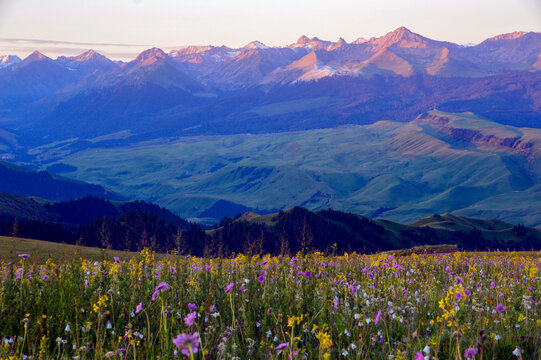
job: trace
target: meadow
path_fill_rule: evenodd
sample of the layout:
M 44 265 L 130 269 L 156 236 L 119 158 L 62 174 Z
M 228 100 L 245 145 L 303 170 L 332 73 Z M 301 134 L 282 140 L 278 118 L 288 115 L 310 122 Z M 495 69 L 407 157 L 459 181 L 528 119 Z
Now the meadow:
M 147 249 L 139 254 L 94 260 L 73 257 L 56 263 L 52 260 L 35 261 L 32 254 L 19 254 L 15 260 L 0 262 L 0 359 L 224 359 L 538 359 L 541 355 L 541 253 L 486 253 L 412 254 L 404 256 L 389 253 L 372 255 L 349 254 L 324 256 L 321 252 L 307 255 L 250 257 L 241 255 L 228 259 L 207 259 L 171 254 L 158 256 Z

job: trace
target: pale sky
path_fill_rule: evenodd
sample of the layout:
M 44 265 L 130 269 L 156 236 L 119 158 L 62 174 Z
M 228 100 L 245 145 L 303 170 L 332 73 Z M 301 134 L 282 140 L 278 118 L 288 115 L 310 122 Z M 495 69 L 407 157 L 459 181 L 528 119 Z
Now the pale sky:
M 254 39 L 271 46 L 285 45 L 295 42 L 300 35 L 336 41 L 340 36 L 349 42 L 361 37 L 380 36 L 401 26 L 433 39 L 450 41 L 462 44 L 477 43 L 494 35 L 515 31 L 541 31 L 541 0 L 330 0 L 326 1 L 318 0 L 0 0 L 0 55 L 15 54 L 23 58 L 36 49 L 55 59 L 58 55 L 75 55 L 92 48 L 114 59 L 130 60 L 140 51 L 155 46 L 168 50 L 188 45 L 225 45 L 239 48 Z

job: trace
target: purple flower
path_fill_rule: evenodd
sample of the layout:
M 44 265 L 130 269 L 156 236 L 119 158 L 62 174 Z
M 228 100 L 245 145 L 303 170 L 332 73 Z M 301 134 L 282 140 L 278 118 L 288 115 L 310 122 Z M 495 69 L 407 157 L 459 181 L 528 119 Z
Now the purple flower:
M 215 311 L 215 307 L 216 308 L 214 304 L 210 307 L 209 311 L 211 312 L 211 313 Z
M 30 255 L 28 254 L 19 254 L 18 256 L 21 258 L 25 259 L 30 257 Z
M 210 265 L 206 265 L 205 267 L 205 271 L 208 272 L 210 272 L 211 268 L 211 266 Z
M 377 325 L 380 319 L 382 314 L 381 311 L 378 311 L 378 312 L 375 319 L 374 324 Z
M 116 257 L 115 255 L 114 259 L 115 263 L 121 265 L 122 263 L 122 262 L 119 257 Z
M 495 288 L 496 285 L 494 281 L 492 281 L 490 285 L 492 287 L 490 288 Z
M 467 289 L 464 290 L 465 295 L 469 297 L 471 294 L 471 292 Z
M 265 280 L 265 276 L 261 275 L 258 277 L 258 281 L 261 283 L 263 283 Z
M 461 277 L 457 276 L 456 275 L 455 280 L 457 283 L 458 284 L 460 285 L 463 281 L 463 279 Z
M 293 352 L 289 354 L 288 359 L 291 360 L 292 358 L 292 356 L 297 356 L 299 354 L 299 350 L 297 350 L 293 351 Z
M 282 343 L 278 345 L 275 349 L 276 350 L 280 350 L 287 349 L 289 347 L 289 343 Z
M 479 351 L 475 348 L 469 348 L 465 350 L 464 357 L 467 359 L 473 359 L 478 352 Z
M 190 355 L 190 351 L 195 354 L 199 351 L 198 346 L 199 348 L 200 340 L 198 332 L 196 332 L 192 335 L 183 333 L 176 336 L 173 340 L 173 344 L 179 349 L 181 353 L 187 357 L 191 356 Z
M 450 266 L 446 266 L 445 271 L 448 272 L 450 271 Z
M 504 305 L 501 304 L 497 304 L 496 309 L 498 312 L 502 312 L 506 310 L 505 309 Z
M 356 291 L 355 287 L 353 285 L 349 285 L 348 288 L 351 295 L 354 295 Z
M 424 360 L 424 357 L 422 353 L 421 352 L 417 352 L 415 358 L 415 360 Z
M 226 286 L 225 290 L 226 294 L 230 292 L 231 292 L 232 288 L 233 290 L 234 284 L 233 282 L 231 283 L 230 284 Z
M 308 270 L 307 269 L 304 273 L 304 277 L 307 279 L 311 277 L 312 277 L 312 273 Z
M 191 312 L 193 313 L 189 313 L 184 319 L 185 324 L 188 326 L 194 325 L 193 324 L 196 318 L 197 314 L 196 312 Z
M 136 307 L 135 313 L 137 314 L 138 313 L 142 310 L 142 302 L 140 302 Z
M 189 309 L 192 310 L 196 310 L 197 308 L 197 306 L 195 304 L 191 303 L 189 303 L 188 306 Z
M 152 295 L 152 301 L 156 301 L 157 297 L 159 293 L 159 291 L 155 290 L 153 294 Z
M 164 292 L 162 291 L 166 291 L 170 288 L 169 287 L 168 283 L 164 282 L 160 282 L 155 288 L 155 291 Z

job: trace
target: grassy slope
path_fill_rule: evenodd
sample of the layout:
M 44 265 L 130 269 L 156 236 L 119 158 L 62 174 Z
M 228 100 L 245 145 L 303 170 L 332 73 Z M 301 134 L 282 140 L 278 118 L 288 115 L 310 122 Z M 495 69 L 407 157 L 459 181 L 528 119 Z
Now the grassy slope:
M 371 216 L 377 209 L 383 209 L 379 216 L 402 222 L 409 222 L 434 213 L 454 212 L 474 217 L 495 217 L 516 223 L 521 222 L 535 226 L 541 224 L 541 213 L 532 210 L 541 207 L 541 198 L 535 185 L 541 176 L 539 158 L 528 159 L 507 149 L 476 145 L 451 138 L 428 124 L 416 121 L 405 124 L 383 121 L 369 126 L 355 126 L 275 134 L 254 135 L 202 136 L 173 139 L 159 139 L 116 148 L 98 148 L 70 154 L 60 154 L 51 149 L 41 155 L 47 158 L 62 157 L 61 162 L 78 167 L 72 175 L 79 179 L 102 184 L 127 196 L 152 200 L 186 217 L 195 218 L 219 199 L 223 199 L 255 208 L 288 208 L 298 205 L 313 209 L 333 208 Z M 533 144 L 536 152 L 541 143 L 541 131 L 500 125 L 478 118 L 471 114 L 446 114 L 433 111 L 433 115 L 450 117 L 450 127 L 464 127 L 490 135 L 508 137 L 521 135 Z
M 20 260 L 18 254 L 31 254 L 29 261 L 37 263 L 43 263 L 49 258 L 56 262 L 69 260 L 80 257 L 92 260 L 113 260 L 113 257 L 117 256 L 122 259 L 128 259 L 137 255 L 137 253 L 111 250 L 104 250 L 97 248 L 79 246 L 55 243 L 45 241 L 8 237 L 0 236 L 0 261 L 12 262 Z

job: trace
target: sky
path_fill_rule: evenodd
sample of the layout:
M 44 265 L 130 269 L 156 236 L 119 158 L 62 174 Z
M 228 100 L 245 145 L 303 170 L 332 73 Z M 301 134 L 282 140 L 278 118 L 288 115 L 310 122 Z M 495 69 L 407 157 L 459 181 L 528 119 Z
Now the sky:
M 381 36 L 401 26 L 433 39 L 450 41 L 461 44 L 474 44 L 494 35 L 516 31 L 541 31 L 541 0 L 300 0 L 0 0 L 0 55 L 12 54 L 24 57 L 36 49 L 53 58 L 62 55 L 75 55 L 92 48 L 114 59 L 127 60 L 134 58 L 138 52 L 156 46 L 167 51 L 189 45 L 226 45 L 232 47 L 239 47 L 257 39 L 270 46 L 279 46 L 293 43 L 302 35 L 335 41 L 340 37 L 349 42 L 361 37 Z

